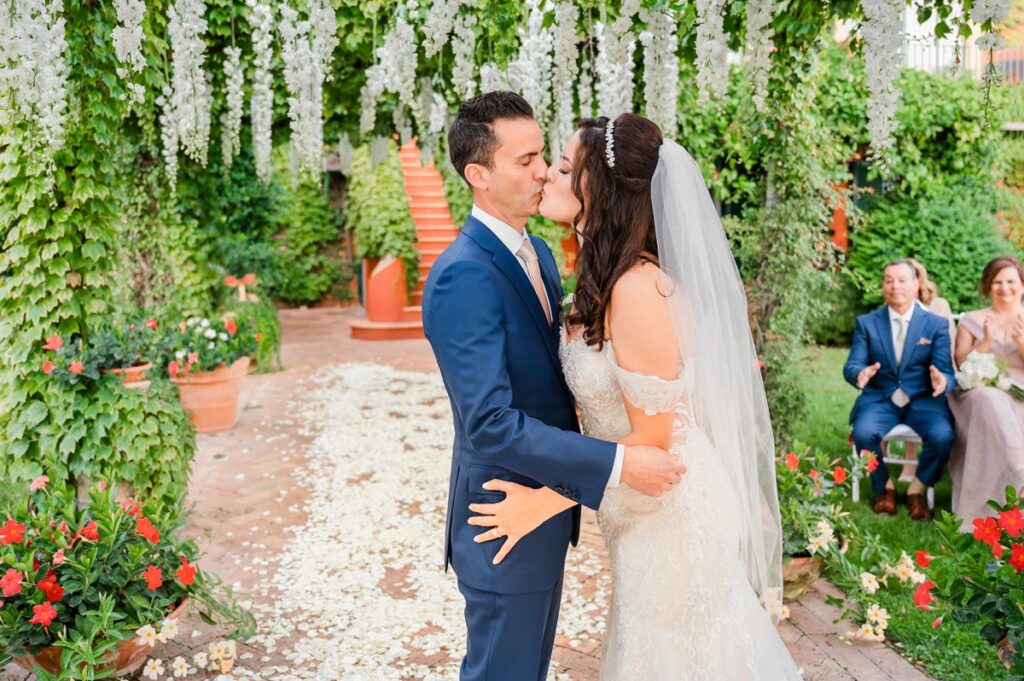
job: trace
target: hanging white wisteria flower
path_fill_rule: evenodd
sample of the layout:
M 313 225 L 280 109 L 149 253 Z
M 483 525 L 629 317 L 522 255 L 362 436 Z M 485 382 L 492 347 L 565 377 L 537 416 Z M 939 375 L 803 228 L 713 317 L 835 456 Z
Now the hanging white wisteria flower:
M 426 18 L 422 27 L 424 38 L 423 44 L 425 56 L 429 58 L 441 51 L 453 29 L 462 0 L 434 0 L 428 6 Z
M 331 67 L 333 62 L 333 54 L 338 45 L 336 15 L 330 0 L 310 0 L 309 7 L 309 19 L 312 29 L 312 48 L 321 58 L 321 67 L 327 82 L 332 79 Z
M 644 72 L 644 95 L 646 116 L 659 126 L 663 135 L 667 138 L 675 138 L 677 123 L 677 107 L 679 88 L 679 69 L 677 25 L 674 19 L 667 13 L 642 9 L 639 15 L 648 28 L 640 34 L 640 41 L 643 46 Z
M 551 153 L 556 154 L 562 149 L 571 137 L 575 129 L 574 92 L 574 84 L 578 75 L 579 37 L 577 32 L 578 10 L 573 2 L 562 0 L 554 5 L 555 22 L 553 29 L 553 58 L 552 88 L 554 103 L 554 113 L 549 132 Z
M 580 116 L 585 118 L 594 117 L 593 86 L 593 82 L 590 61 L 585 58 L 581 66 L 577 88 Z
M 482 65 L 480 71 L 480 78 L 481 92 L 488 92 L 498 90 L 509 90 L 510 88 L 507 71 L 490 62 Z
M 518 32 L 520 43 L 518 55 L 508 66 L 508 78 L 510 86 L 521 95 L 533 108 L 536 119 L 543 131 L 547 128 L 551 107 L 551 77 L 553 38 L 551 31 L 544 28 L 544 12 L 542 8 L 543 0 L 528 0 L 529 12 L 525 29 L 521 27 Z
M 606 116 L 613 119 L 625 112 L 632 110 L 633 90 L 633 57 L 635 49 L 635 43 L 630 32 L 627 36 L 615 35 L 614 30 L 610 30 L 598 22 L 595 26 L 595 36 L 598 46 L 598 53 L 594 63 L 597 74 L 596 91 L 597 116 Z M 617 61 L 613 55 L 621 52 L 625 58 Z M 626 46 L 620 49 L 624 41 Z
M 169 103 L 172 95 L 170 86 L 165 85 L 160 95 L 156 98 L 155 103 L 160 109 L 159 120 L 161 128 L 162 155 L 164 159 L 166 171 L 172 191 L 175 187 L 178 165 L 178 150 L 179 146 L 178 129 L 173 110 Z
M 878 158 L 893 144 L 896 125 L 895 115 L 899 100 L 899 92 L 896 83 L 901 64 L 900 52 L 903 40 L 902 25 L 902 13 L 905 7 L 903 0 L 864 0 L 862 4 L 865 18 L 861 26 L 861 33 L 864 41 L 863 54 L 869 96 L 867 102 L 868 126 L 873 154 Z
M 377 63 L 366 70 L 367 80 L 361 91 L 361 105 L 360 130 L 362 134 L 369 134 L 375 126 L 377 99 L 386 92 L 396 93 L 399 98 L 399 108 L 406 108 L 417 117 L 419 104 L 416 94 L 417 45 L 413 28 L 408 23 L 402 13 L 398 15 L 394 28 L 385 37 L 382 44 L 375 52 Z
M 141 50 L 143 35 L 142 23 L 145 12 L 145 3 L 141 0 L 114 0 L 113 4 L 117 15 L 118 25 L 111 31 L 116 57 L 127 69 L 118 69 L 118 77 L 125 78 L 131 73 L 137 74 L 142 72 L 146 62 Z M 127 84 L 129 95 L 134 103 L 140 103 L 144 101 L 145 88 L 140 83 L 132 81 Z
M 448 119 L 448 107 L 447 102 L 442 94 L 434 90 L 430 78 L 421 78 L 419 116 L 417 120 L 418 134 L 417 143 L 420 148 L 420 161 L 423 166 L 429 165 L 438 146 L 438 141 L 444 129 Z
M 475 69 L 474 55 L 476 42 L 474 27 L 476 23 L 476 17 L 472 15 L 463 15 L 458 17 L 455 23 L 453 38 L 451 43 L 454 60 L 451 75 L 451 79 L 455 92 L 464 98 L 469 98 L 476 94 Z
M 252 28 L 253 64 L 252 90 L 250 102 L 252 149 L 256 174 L 265 184 L 269 184 L 271 176 L 273 95 L 273 83 L 271 70 L 272 51 L 273 11 L 267 0 L 247 0 L 247 4 L 251 11 L 249 21 Z
M 969 14 L 971 20 L 984 30 L 984 26 L 987 22 L 991 29 L 995 23 L 1005 21 L 1013 4 L 1012 0 L 975 0 Z M 989 30 L 981 34 L 976 41 L 976 47 L 982 51 L 991 51 L 1003 46 L 1003 38 L 993 30 Z
M 339 162 L 339 171 L 346 176 L 350 176 L 353 170 L 354 156 L 354 149 L 348 134 L 346 133 L 340 136 L 337 150 Z
M 370 145 L 371 159 L 371 165 L 375 168 L 386 161 L 390 152 L 390 140 L 386 137 L 378 136 L 373 138 Z
M 222 116 L 222 149 L 225 168 L 231 168 L 233 157 L 240 152 L 240 131 L 243 115 L 244 97 L 243 92 L 244 76 L 240 63 L 241 49 L 236 47 L 225 48 L 224 77 L 227 91 L 226 96 L 227 109 Z
M 725 95 L 728 85 L 727 45 L 724 30 L 723 16 L 725 0 L 697 0 L 697 19 L 698 25 L 696 43 L 696 55 L 698 98 L 698 103 L 705 103 L 711 98 L 719 98 Z
M 48 163 L 52 162 L 53 154 L 63 146 L 67 111 L 67 68 L 64 57 L 66 45 L 62 0 L 19 0 L 0 12 L 0 121 L 21 119 L 30 123 L 35 129 Z
M 281 39 L 281 56 L 284 63 L 284 77 L 288 92 L 288 110 L 291 123 L 291 142 L 294 148 L 295 162 L 293 181 L 303 177 L 315 181 L 322 171 L 323 155 L 323 89 L 324 75 L 321 55 L 314 49 L 310 21 L 299 21 L 298 13 L 291 7 L 285 4 L 280 7 L 281 20 L 278 26 Z
M 780 0 L 748 0 L 746 7 L 747 20 L 746 31 L 746 46 L 750 78 L 754 93 L 752 98 L 758 111 L 764 114 L 767 110 L 768 82 L 771 65 L 771 54 L 774 48 L 772 22 L 780 7 Z
M 206 46 L 202 36 L 207 30 L 205 15 L 206 6 L 204 0 L 177 0 L 168 10 L 168 30 L 172 51 L 172 72 L 171 93 L 165 100 L 165 106 L 169 108 L 167 122 L 176 126 L 180 146 L 186 155 L 202 165 L 206 165 L 210 128 L 210 120 L 212 101 L 212 89 L 204 67 Z

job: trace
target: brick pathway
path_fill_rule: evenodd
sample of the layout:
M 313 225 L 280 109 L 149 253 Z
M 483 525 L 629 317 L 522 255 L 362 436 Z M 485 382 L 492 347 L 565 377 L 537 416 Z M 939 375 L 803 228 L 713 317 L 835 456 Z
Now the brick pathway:
M 248 594 L 269 573 L 263 558 L 276 552 L 288 542 L 287 526 L 303 523 L 302 505 L 304 490 L 294 483 L 293 471 L 303 464 L 303 448 L 307 441 L 288 412 L 287 401 L 293 395 L 298 380 L 315 374 L 324 365 L 344 362 L 373 361 L 412 371 L 437 371 L 426 341 L 379 343 L 352 340 L 349 336 L 350 322 L 359 316 L 356 309 L 283 310 L 285 372 L 247 378 L 248 403 L 240 424 L 231 432 L 199 436 L 199 449 L 190 490 L 193 512 L 189 531 L 198 537 L 205 554 L 201 565 Z M 833 624 L 840 611 L 826 604 L 825 595 L 836 592 L 831 585 L 821 581 L 801 602 L 790 604 L 792 620 L 782 625 L 781 634 L 809 680 L 921 681 L 930 678 L 885 644 L 845 643 L 834 634 L 849 623 Z M 554 659 L 573 681 L 597 680 L 602 648 L 597 642 L 571 647 L 566 639 L 558 639 Z M 168 644 L 160 655 L 166 660 L 196 652 L 223 633 L 199 622 L 193 613 L 182 621 L 180 642 Z M 276 678 L 272 669 L 286 670 L 286 663 L 279 653 L 239 644 L 240 665 L 248 669 L 270 671 L 264 678 Z M 380 585 L 382 598 L 409 598 L 401 590 L 402 574 L 393 574 Z M 603 543 L 592 514 L 587 512 L 583 540 L 603 549 Z M 11 669 L 0 671 L 0 681 L 27 681 L 34 676 Z

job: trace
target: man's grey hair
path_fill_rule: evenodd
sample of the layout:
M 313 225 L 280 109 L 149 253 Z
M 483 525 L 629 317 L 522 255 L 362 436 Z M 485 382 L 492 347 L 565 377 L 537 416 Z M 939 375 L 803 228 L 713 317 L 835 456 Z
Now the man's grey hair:
M 902 265 L 908 268 L 913 278 L 917 280 L 918 276 L 917 270 L 912 261 L 906 258 L 898 258 L 900 259 L 895 259 L 887 263 L 883 269 L 883 276 L 885 271 L 892 267 Z

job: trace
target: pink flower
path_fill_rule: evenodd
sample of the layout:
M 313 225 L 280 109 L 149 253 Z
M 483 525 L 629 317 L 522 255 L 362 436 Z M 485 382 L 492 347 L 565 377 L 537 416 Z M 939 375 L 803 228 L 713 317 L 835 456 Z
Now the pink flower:
M 48 359 L 44 361 L 42 366 L 42 370 L 44 374 L 48 375 L 52 373 L 54 369 L 54 363 Z
M 62 548 L 55 552 L 52 559 L 53 565 L 60 565 L 64 564 L 65 560 L 65 550 Z
M 57 351 L 62 347 L 63 343 L 63 339 L 57 334 L 52 334 L 46 341 L 44 345 L 45 350 Z
M 29 488 L 30 492 L 34 492 L 43 489 L 45 489 L 50 480 L 47 475 L 42 475 L 37 478 L 31 483 Z
M 77 360 L 73 360 L 70 364 L 69 369 L 70 373 L 74 375 L 81 374 L 85 369 L 84 365 L 81 361 Z
M 156 320 L 152 318 L 150 318 L 146 320 L 146 324 L 150 329 L 154 331 L 157 329 L 158 325 Z
M 107 486 L 107 482 L 105 481 L 100 481 L 97 486 L 98 486 L 98 490 L 102 492 L 106 490 Z
M 938 628 L 942 623 L 944 617 L 940 616 L 933 621 L 931 626 L 934 628 Z

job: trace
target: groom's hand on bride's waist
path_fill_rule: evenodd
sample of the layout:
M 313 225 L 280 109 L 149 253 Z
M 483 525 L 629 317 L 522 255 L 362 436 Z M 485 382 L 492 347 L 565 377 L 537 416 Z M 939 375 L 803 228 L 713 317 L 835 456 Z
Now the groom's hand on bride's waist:
M 659 496 L 667 492 L 677 485 L 687 468 L 680 462 L 678 458 L 659 448 L 646 445 L 627 445 L 625 451 L 620 482 L 648 496 Z

